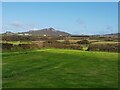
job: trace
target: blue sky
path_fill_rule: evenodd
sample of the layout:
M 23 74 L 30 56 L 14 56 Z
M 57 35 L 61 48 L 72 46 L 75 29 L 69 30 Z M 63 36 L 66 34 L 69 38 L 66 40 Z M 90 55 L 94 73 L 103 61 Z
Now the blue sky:
M 59 30 L 68 32 L 72 34 L 99 34 L 114 33 L 118 32 L 118 3 L 116 2 L 73 2 L 30 2 L 3 2 L 2 5 L 2 12 L 3 26 L 3 30 L 2 32 L 8 31 L 17 32 L 28 31 L 31 29 L 40 29 L 52 27 Z

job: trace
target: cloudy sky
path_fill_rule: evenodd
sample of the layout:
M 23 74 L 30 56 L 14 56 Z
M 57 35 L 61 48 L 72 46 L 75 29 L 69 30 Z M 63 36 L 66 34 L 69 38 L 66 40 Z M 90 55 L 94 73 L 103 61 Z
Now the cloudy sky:
M 118 3 L 116 2 L 73 2 L 30 2 L 3 2 L 2 5 L 2 15 L 3 24 L 2 26 L 3 28 L 2 32 L 9 31 L 15 32 L 19 32 L 28 31 L 32 29 L 40 29 L 52 27 L 59 30 L 68 32 L 72 34 L 100 34 L 113 33 L 117 33 L 118 31 Z

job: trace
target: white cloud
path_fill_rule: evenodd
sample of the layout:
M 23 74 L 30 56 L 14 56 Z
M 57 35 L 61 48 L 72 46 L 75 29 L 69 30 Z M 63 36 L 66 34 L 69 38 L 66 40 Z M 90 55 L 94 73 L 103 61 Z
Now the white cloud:
M 34 29 L 29 29 L 32 30 L 40 30 L 36 28 L 32 28 Z
M 14 27 L 21 28 L 25 26 L 21 23 L 17 21 L 15 21 L 9 24 Z
M 17 21 L 12 21 L 14 22 L 5 23 L 7 24 L 4 23 L 2 27 L 2 31 L 6 32 L 7 31 L 17 32 L 20 31 L 27 31 L 33 29 L 31 30 L 35 29 L 33 30 L 39 30 L 36 28 L 40 25 L 37 23 L 31 23 L 27 24 L 29 23 L 26 24 L 25 22 Z

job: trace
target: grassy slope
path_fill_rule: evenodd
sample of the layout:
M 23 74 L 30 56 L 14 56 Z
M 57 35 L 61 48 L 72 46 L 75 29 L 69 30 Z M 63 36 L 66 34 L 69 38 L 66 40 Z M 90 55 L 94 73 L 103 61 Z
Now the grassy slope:
M 54 87 L 52 88 L 59 87 L 59 88 L 66 87 L 78 87 L 82 88 L 87 87 L 92 87 L 94 88 L 99 87 L 97 88 L 104 87 L 117 87 L 118 77 L 117 78 L 118 73 L 117 69 L 118 65 L 117 66 L 118 57 L 117 53 L 97 52 L 92 52 L 73 50 L 48 49 L 44 49 L 42 50 L 34 51 L 30 52 L 16 53 L 3 53 L 3 87 L 27 87 L 31 88 L 35 87 L 37 88 L 42 87 L 40 88 L 49 87 Z

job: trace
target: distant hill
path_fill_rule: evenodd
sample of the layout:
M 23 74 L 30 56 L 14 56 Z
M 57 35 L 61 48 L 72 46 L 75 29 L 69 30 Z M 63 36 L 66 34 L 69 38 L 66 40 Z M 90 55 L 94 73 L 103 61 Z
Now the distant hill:
M 120 35 L 120 33 L 114 33 L 112 34 L 105 34 L 108 35 Z
M 70 34 L 69 33 L 57 30 L 56 30 L 53 28 L 45 28 L 47 29 L 35 30 L 31 30 L 27 32 L 23 32 L 20 34 L 25 34 L 34 35 L 47 36 L 69 36 Z
M 110 33 L 112 34 L 107 34 L 101 35 L 99 36 L 104 36 L 108 37 L 119 36 L 120 34 L 120 33 Z
M 69 33 L 63 31 L 57 30 L 53 28 L 44 28 L 46 29 L 36 30 L 31 30 L 26 32 L 22 32 L 14 33 L 10 31 L 8 31 L 4 33 L 1 34 L 4 35 L 25 35 L 26 36 L 31 35 L 29 36 L 33 35 L 46 36 L 66 36 L 79 37 L 87 37 L 92 36 L 96 36 L 100 37 L 98 36 L 108 37 L 119 36 L 120 34 L 120 33 L 113 33 L 109 34 L 95 35 L 73 35 Z

